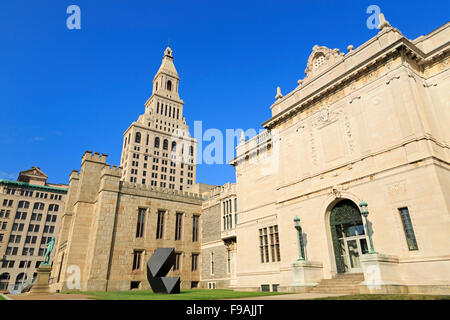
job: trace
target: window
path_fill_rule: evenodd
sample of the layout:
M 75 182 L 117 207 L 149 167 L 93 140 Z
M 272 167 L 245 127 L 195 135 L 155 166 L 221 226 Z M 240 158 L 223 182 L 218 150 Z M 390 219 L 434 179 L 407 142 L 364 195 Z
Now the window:
M 227 272 L 230 273 L 231 273 L 231 252 L 229 249 L 227 252 Z
M 154 146 L 155 148 L 159 148 L 160 146 L 160 141 L 159 137 L 156 137 L 154 142 Z
M 137 289 L 138 289 L 140 285 L 140 281 L 131 281 L 130 286 L 130 290 Z
M 208 289 L 216 289 L 216 282 L 208 282 Z
M 167 90 L 170 91 L 172 90 L 172 83 L 169 79 L 167 82 Z
M 175 253 L 175 263 L 173 267 L 173 270 L 176 271 L 180 270 L 181 263 L 181 259 L 182 253 Z
M 193 233 L 192 240 L 193 242 L 197 242 L 198 241 L 199 227 L 199 217 L 198 215 L 194 215 L 193 218 Z
M 174 140 L 171 145 L 171 150 L 172 152 L 176 152 L 176 143 Z
M 182 236 L 182 225 L 183 213 L 177 212 L 176 214 L 176 218 L 175 235 L 175 240 L 181 240 Z
M 139 208 L 138 211 L 137 227 L 136 232 L 136 238 L 139 238 L 143 237 L 144 233 L 145 215 L 145 211 L 147 210 L 143 208 Z
M 268 284 L 262 284 L 261 287 L 261 291 L 264 292 L 270 292 L 270 285 Z
M 134 253 L 133 257 L 133 261 L 132 270 L 140 270 L 141 266 L 142 250 L 135 250 Z
M 141 141 L 141 134 L 140 132 L 136 132 L 135 141 L 136 143 L 140 143 Z
M 164 217 L 165 211 L 159 210 L 158 209 L 157 220 L 157 224 L 156 239 L 163 239 L 164 223 Z
M 277 225 L 266 228 L 268 227 L 259 229 L 260 249 L 261 263 L 276 262 L 280 261 L 280 253 L 279 242 L 278 227 Z M 270 249 L 271 255 L 269 255 L 269 236 L 270 238 Z
M 210 274 L 213 275 L 215 270 L 213 269 L 215 269 L 214 254 L 215 253 L 211 252 L 210 257 Z
M 192 254 L 192 260 L 191 267 L 191 271 L 197 271 L 198 269 L 198 259 L 199 255 L 197 254 Z
M 163 150 L 168 150 L 168 141 L 166 138 L 163 142 Z
M 413 227 L 410 217 L 409 211 L 407 207 L 402 208 L 398 209 L 399 211 L 403 226 L 407 242 L 408 248 L 411 251 L 418 250 L 418 247 Z

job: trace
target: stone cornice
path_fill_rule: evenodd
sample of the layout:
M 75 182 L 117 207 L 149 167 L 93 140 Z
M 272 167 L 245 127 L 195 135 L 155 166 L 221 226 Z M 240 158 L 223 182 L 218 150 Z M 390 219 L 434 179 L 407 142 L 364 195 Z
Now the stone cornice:
M 290 106 L 261 125 L 267 129 L 271 129 L 277 124 L 299 112 L 311 106 L 331 93 L 340 90 L 352 81 L 360 77 L 375 68 L 382 65 L 388 60 L 394 57 L 400 56 L 402 52 L 407 56 L 415 60 L 417 64 L 422 66 L 437 59 L 444 57 L 449 51 L 449 41 L 426 54 L 418 48 L 409 40 L 404 37 L 402 37 L 348 70 L 330 80 L 324 85 L 297 101 L 293 101 Z M 324 76 L 345 61 L 350 54 L 348 54 L 343 60 L 332 66 L 300 86 L 284 97 L 273 104 L 271 108 L 281 103 L 285 103 L 289 100 L 295 99 L 295 96 L 303 89 L 320 77 Z

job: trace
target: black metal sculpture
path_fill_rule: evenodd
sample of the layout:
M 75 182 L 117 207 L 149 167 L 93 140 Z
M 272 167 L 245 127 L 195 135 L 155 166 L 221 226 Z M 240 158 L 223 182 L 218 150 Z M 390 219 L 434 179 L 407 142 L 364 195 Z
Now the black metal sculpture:
M 152 289 L 154 293 L 165 293 L 171 294 L 180 293 L 180 277 L 165 277 L 175 263 L 176 256 L 174 248 L 158 248 L 147 262 L 147 278 Z

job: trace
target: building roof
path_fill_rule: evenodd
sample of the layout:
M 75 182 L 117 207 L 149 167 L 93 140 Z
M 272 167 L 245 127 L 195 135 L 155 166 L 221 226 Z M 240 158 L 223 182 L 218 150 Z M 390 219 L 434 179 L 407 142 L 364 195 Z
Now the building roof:
M 23 182 L 0 179 L 0 185 L 4 185 L 13 186 L 21 188 L 25 188 L 44 191 L 66 194 L 68 190 L 67 189 L 54 187 L 38 185 L 30 184 Z

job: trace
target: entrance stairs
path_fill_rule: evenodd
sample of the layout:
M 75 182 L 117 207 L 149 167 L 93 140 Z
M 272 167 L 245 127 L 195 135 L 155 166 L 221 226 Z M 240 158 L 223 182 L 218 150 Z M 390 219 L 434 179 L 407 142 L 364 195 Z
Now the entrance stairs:
M 344 274 L 338 274 L 331 279 L 322 279 L 317 286 L 314 287 L 309 293 L 332 293 L 355 294 L 360 294 L 360 288 L 359 284 L 364 281 L 364 277 L 363 273 L 346 273 Z

